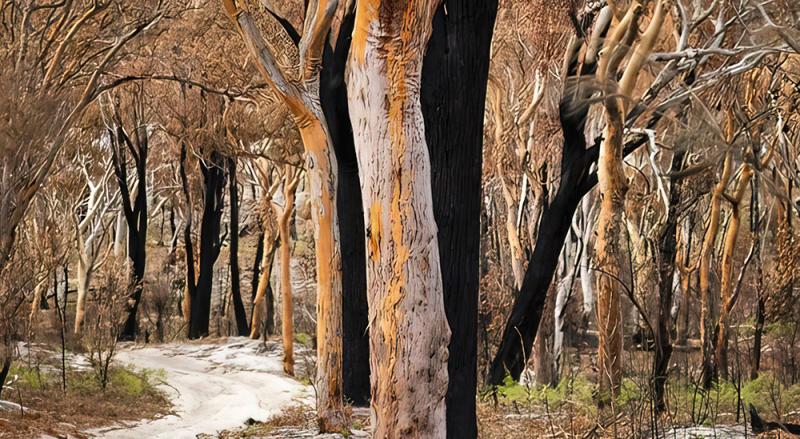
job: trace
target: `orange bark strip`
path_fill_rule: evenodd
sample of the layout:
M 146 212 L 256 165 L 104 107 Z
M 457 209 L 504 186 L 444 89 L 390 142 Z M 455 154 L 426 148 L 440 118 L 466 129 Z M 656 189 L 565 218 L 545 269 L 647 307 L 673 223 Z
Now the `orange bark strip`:
M 376 21 L 379 15 L 379 9 L 381 4 L 381 0 L 361 0 L 357 9 L 356 14 L 351 46 L 352 53 L 356 54 L 356 60 L 362 65 L 364 64 L 366 55 L 366 41 L 370 30 L 370 26 Z

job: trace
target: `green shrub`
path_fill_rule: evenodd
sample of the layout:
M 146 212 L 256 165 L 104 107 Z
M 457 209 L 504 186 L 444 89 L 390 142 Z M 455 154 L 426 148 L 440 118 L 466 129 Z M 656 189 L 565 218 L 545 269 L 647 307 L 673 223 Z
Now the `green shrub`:
M 301 332 L 299 332 L 295 334 L 295 342 L 303 346 L 308 348 L 312 347 L 312 338 L 309 334 Z
M 45 387 L 47 380 L 47 374 L 39 369 L 35 368 L 30 368 L 22 366 L 12 366 L 8 375 L 8 380 L 13 380 L 15 376 L 17 377 L 16 381 L 18 386 L 20 384 L 33 390 L 40 390 Z

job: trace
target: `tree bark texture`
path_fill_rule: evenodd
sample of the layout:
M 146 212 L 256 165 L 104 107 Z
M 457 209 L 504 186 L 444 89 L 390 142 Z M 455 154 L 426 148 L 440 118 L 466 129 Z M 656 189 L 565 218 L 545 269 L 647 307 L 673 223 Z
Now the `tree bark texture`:
M 224 203 L 224 196 L 225 176 L 223 159 L 218 152 L 213 151 L 207 161 L 200 160 L 200 168 L 203 175 L 204 196 L 203 201 L 203 210 L 200 227 L 199 264 L 195 294 L 191 301 L 191 308 L 189 328 L 189 338 L 193 339 L 208 336 L 214 273 L 214 266 L 219 254 L 221 246 L 220 238 L 221 220 Z
M 673 283 L 677 253 L 677 225 L 680 213 L 678 209 L 681 201 L 681 186 L 678 181 L 673 181 L 670 187 L 667 217 L 659 237 L 659 255 L 657 259 L 658 263 L 659 300 L 658 315 L 653 334 L 655 347 L 652 373 L 654 398 L 656 411 L 661 412 L 666 411 L 665 388 L 667 377 L 667 373 L 672 352 L 671 328 L 673 327 L 671 316 L 673 297 Z M 678 149 L 673 155 L 671 164 L 670 173 L 674 174 L 682 170 L 686 153 L 686 149 Z
M 124 325 L 119 336 L 120 340 L 132 341 L 136 338 L 138 327 L 137 313 L 143 290 L 143 284 L 146 265 L 146 250 L 148 213 L 147 192 L 147 160 L 149 149 L 149 135 L 146 125 L 137 126 L 133 142 L 124 129 L 120 120 L 117 115 L 116 130 L 108 132 L 112 143 L 112 162 L 120 191 L 122 202 L 123 211 L 127 225 L 128 244 L 127 251 L 132 267 L 132 277 L 129 297 L 126 306 L 127 313 Z M 126 151 L 137 151 L 133 156 L 136 174 L 136 185 L 133 201 L 128 184 L 128 168 Z
M 700 256 L 699 269 L 700 296 L 701 302 L 700 327 L 700 334 L 702 345 L 703 358 L 702 363 L 702 382 L 704 388 L 710 389 L 714 379 L 714 369 L 713 362 L 714 358 L 712 337 L 714 317 L 712 313 L 713 298 L 711 292 L 711 264 L 721 216 L 721 204 L 724 192 L 730 178 L 732 163 L 731 153 L 726 153 L 724 160 L 723 169 L 721 177 L 714 189 L 711 198 L 708 225 L 703 239 Z
M 364 221 L 357 161 L 351 123 L 349 116 L 346 85 L 344 81 L 347 60 L 355 16 L 355 10 L 345 10 L 336 40 L 325 46 L 322 61 L 320 100 L 338 165 L 337 209 L 340 238 L 339 242 L 342 267 L 342 374 L 344 396 L 352 405 L 368 406 L 370 397 L 370 381 L 368 321 L 368 309 L 366 287 L 365 236 Z
M 446 399 L 447 437 L 452 438 L 477 438 L 476 400 L 477 378 L 477 321 L 479 294 L 480 222 L 482 198 L 483 125 L 491 41 L 497 9 L 497 0 L 445 0 L 434 15 L 432 32 L 423 64 L 421 92 L 422 113 L 425 125 L 425 136 L 430 157 L 434 215 L 437 228 L 445 311 L 451 332 L 448 362 L 448 387 Z
M 248 333 L 248 324 L 244 306 L 241 294 L 240 281 L 240 271 L 238 259 L 239 239 L 239 204 L 237 170 L 237 161 L 235 157 L 228 157 L 227 161 L 230 208 L 230 240 L 229 257 L 231 293 L 238 336 L 246 336 Z
M 370 319 L 370 338 L 373 436 L 384 438 L 443 438 L 446 434 L 445 398 L 448 384 L 447 362 L 450 333 L 445 313 L 439 252 L 431 186 L 431 166 L 420 101 L 420 81 L 424 53 L 431 31 L 431 22 L 439 2 L 430 0 L 373 0 L 357 3 L 355 28 L 349 60 L 348 94 L 361 182 L 367 238 L 367 278 Z

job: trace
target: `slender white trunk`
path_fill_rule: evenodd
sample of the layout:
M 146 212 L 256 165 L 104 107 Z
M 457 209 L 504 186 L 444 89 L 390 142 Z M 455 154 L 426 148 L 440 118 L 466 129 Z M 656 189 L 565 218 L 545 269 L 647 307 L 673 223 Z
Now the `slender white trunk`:
M 445 317 L 436 225 L 433 213 L 430 163 L 423 124 L 419 92 L 422 62 L 430 32 L 433 13 L 439 2 L 424 0 L 405 2 L 396 0 L 375 0 L 357 3 L 356 22 L 349 62 L 348 94 L 361 182 L 367 238 L 367 273 L 370 332 L 373 436 L 377 438 L 445 438 L 445 396 L 448 384 L 447 365 L 450 331 Z
M 583 248 L 580 254 L 580 280 L 582 292 L 584 320 L 588 321 L 590 317 L 594 312 L 595 304 L 594 281 L 590 264 L 591 244 L 591 234 L 594 229 L 594 223 L 593 219 L 594 209 L 593 210 L 594 200 L 588 193 L 583 199 L 581 208 L 582 222 L 582 235 Z
M 120 210 L 117 214 L 116 219 L 113 251 L 116 258 L 122 258 L 126 256 L 127 252 L 127 231 L 128 233 L 127 224 L 123 212 Z
M 77 276 L 77 289 L 76 312 L 74 331 L 76 333 L 80 333 L 83 325 L 87 297 L 88 293 L 91 274 L 91 270 L 90 263 L 87 263 L 88 255 L 81 255 L 78 259 L 78 264 L 76 272 Z
M 560 376 L 563 347 L 565 335 L 565 311 L 570 295 L 572 287 L 575 269 L 575 247 L 572 242 L 567 242 L 562 251 L 558 270 L 560 281 L 557 288 L 555 300 L 554 313 L 553 361 L 554 365 L 553 370 L 556 376 Z

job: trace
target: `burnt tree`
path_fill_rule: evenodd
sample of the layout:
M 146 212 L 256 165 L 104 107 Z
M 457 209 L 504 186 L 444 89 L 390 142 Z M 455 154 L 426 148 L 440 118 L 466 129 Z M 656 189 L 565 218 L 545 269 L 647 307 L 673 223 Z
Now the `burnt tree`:
M 200 159 L 199 164 L 203 179 L 203 209 L 200 234 L 198 271 L 194 294 L 190 301 L 191 307 L 188 337 L 192 339 L 208 336 L 214 265 L 219 255 L 222 242 L 220 234 L 225 181 L 225 177 L 223 157 L 216 151 L 212 151 L 207 160 Z
M 132 267 L 131 290 L 127 303 L 127 313 L 124 325 L 119 335 L 120 340 L 135 340 L 137 333 L 137 313 L 143 290 L 143 282 L 146 265 L 146 246 L 148 211 L 146 178 L 147 174 L 147 161 L 149 149 L 149 135 L 147 125 L 142 122 L 140 108 L 135 105 L 134 116 L 135 127 L 132 139 L 123 127 L 118 107 L 115 112 L 115 129 L 109 129 L 109 135 L 113 168 L 118 183 L 123 211 L 128 230 L 128 256 Z M 130 153 L 135 173 L 135 178 L 131 184 L 128 173 L 128 157 Z
M 448 0 L 438 7 L 433 19 L 433 29 L 423 64 L 421 98 L 427 144 L 430 155 L 434 214 L 438 231 L 438 245 L 440 254 L 445 311 L 451 333 L 448 363 L 448 388 L 446 398 L 447 437 L 456 438 L 477 437 L 476 402 L 477 374 L 477 338 L 480 242 L 480 224 L 482 193 L 483 120 L 489 67 L 489 52 L 497 10 L 497 0 Z
M 227 157 L 227 164 L 229 187 L 230 213 L 230 241 L 229 256 L 231 291 L 238 336 L 247 336 L 249 333 L 248 322 L 241 294 L 240 281 L 240 270 L 238 260 L 239 236 L 239 203 L 237 173 L 237 161 L 235 157 Z

